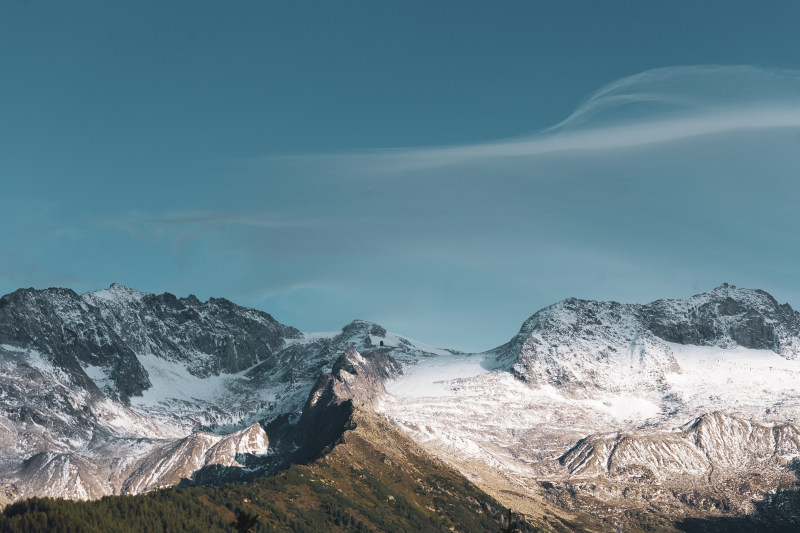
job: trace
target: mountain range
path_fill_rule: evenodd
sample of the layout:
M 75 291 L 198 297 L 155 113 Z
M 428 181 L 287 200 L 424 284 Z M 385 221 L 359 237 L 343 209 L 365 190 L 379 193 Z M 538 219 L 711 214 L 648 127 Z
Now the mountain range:
M 148 294 L 116 284 L 107 289 L 80 295 L 69 289 L 22 289 L 0 298 L 0 505 L 42 496 L 92 501 L 102 496 L 140 494 L 167 487 L 249 482 L 330 456 L 360 425 L 382 424 L 386 431 L 370 433 L 375 450 L 393 440 L 409 438 L 416 447 L 540 529 L 557 531 L 569 522 L 590 530 L 634 530 L 654 523 L 664 530 L 738 517 L 782 525 L 800 523 L 800 513 L 782 497 L 795 489 L 800 453 L 800 380 L 800 313 L 763 291 L 726 285 L 688 298 L 634 304 L 568 299 L 540 310 L 523 323 L 517 335 L 498 348 L 474 354 L 428 346 L 359 319 L 332 333 L 305 333 L 276 321 L 271 315 L 224 300 Z

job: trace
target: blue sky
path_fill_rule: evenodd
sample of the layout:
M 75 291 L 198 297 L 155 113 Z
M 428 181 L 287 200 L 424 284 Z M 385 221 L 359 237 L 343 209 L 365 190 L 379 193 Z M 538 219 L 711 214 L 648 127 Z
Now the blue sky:
M 17 2 L 0 4 L 0 211 L 0 293 L 23 287 L 68 286 L 81 293 L 117 282 L 145 291 L 223 297 L 270 312 L 281 321 L 308 331 L 335 330 L 356 317 L 376 321 L 393 330 L 435 345 L 480 351 L 506 342 L 533 311 L 568 296 L 635 302 L 694 294 L 725 282 L 764 289 L 800 307 L 796 268 L 800 254 L 796 209 L 800 192 L 800 48 L 796 37 L 797 3 L 690 2 L 650 3 L 618 2 L 236 2 Z

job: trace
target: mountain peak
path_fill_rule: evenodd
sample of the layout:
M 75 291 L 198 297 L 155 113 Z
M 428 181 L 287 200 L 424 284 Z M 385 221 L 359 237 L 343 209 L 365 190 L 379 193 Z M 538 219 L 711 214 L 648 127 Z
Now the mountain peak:
M 761 289 L 746 288 L 726 283 L 724 283 L 707 292 L 696 295 L 691 298 L 703 297 L 703 296 L 720 298 L 718 297 L 732 298 L 738 300 L 748 300 L 757 301 L 762 300 L 771 304 L 777 305 L 777 302 L 773 296 L 767 292 Z
M 764 290 L 741 288 L 725 283 L 712 290 L 686 298 L 657 300 L 647 304 L 626 304 L 569 298 L 538 311 L 523 323 L 519 333 L 507 344 L 497 350 L 498 360 L 514 360 L 514 371 L 531 383 L 545 381 L 556 386 L 582 395 L 588 387 L 609 390 L 653 385 L 677 367 L 668 343 L 701 346 L 714 346 L 725 349 L 737 347 L 772 351 L 788 359 L 800 357 L 800 315 L 787 305 L 781 305 Z
M 139 298 L 149 293 L 137 291 L 137 290 L 120 283 L 113 283 L 106 289 L 101 289 L 97 291 L 92 291 L 84 293 L 83 296 L 90 295 L 94 295 L 100 298 L 107 297 L 130 297 L 134 296 Z
M 378 324 L 363 320 L 357 319 L 344 326 L 342 330 L 344 334 L 352 336 L 352 335 L 367 334 L 382 337 L 386 335 L 387 331 L 383 327 Z
M 81 296 L 87 302 L 96 304 L 100 301 L 107 303 L 119 302 L 120 303 L 129 303 L 133 301 L 139 301 L 148 294 L 138 291 L 134 289 L 118 283 L 112 283 L 108 288 L 85 293 Z

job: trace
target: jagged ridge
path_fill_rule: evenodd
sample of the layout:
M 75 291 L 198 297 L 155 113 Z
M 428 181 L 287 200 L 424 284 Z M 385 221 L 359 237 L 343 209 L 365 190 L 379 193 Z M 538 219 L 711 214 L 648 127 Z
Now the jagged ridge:
M 723 284 L 714 290 L 685 299 L 659 300 L 646 305 L 590 301 L 570 298 L 541 310 L 525 321 L 517 335 L 508 343 L 494 351 L 499 358 L 512 361 L 514 372 L 532 384 L 548 383 L 577 394 L 589 389 L 620 390 L 640 388 L 661 389 L 664 385 L 664 374 L 678 370 L 678 366 L 667 343 L 687 344 L 728 348 L 739 346 L 752 349 L 768 349 L 788 359 L 795 359 L 800 351 L 800 315 L 787 304 L 780 304 L 766 292 Z

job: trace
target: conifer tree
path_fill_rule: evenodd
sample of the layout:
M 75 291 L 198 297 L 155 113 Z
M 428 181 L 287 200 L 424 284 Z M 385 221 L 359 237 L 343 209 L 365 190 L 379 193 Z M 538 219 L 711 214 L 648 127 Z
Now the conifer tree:
M 251 514 L 246 511 L 240 509 L 237 510 L 236 519 L 232 524 L 236 530 L 241 533 L 248 533 L 258 522 L 258 516 L 255 514 Z

